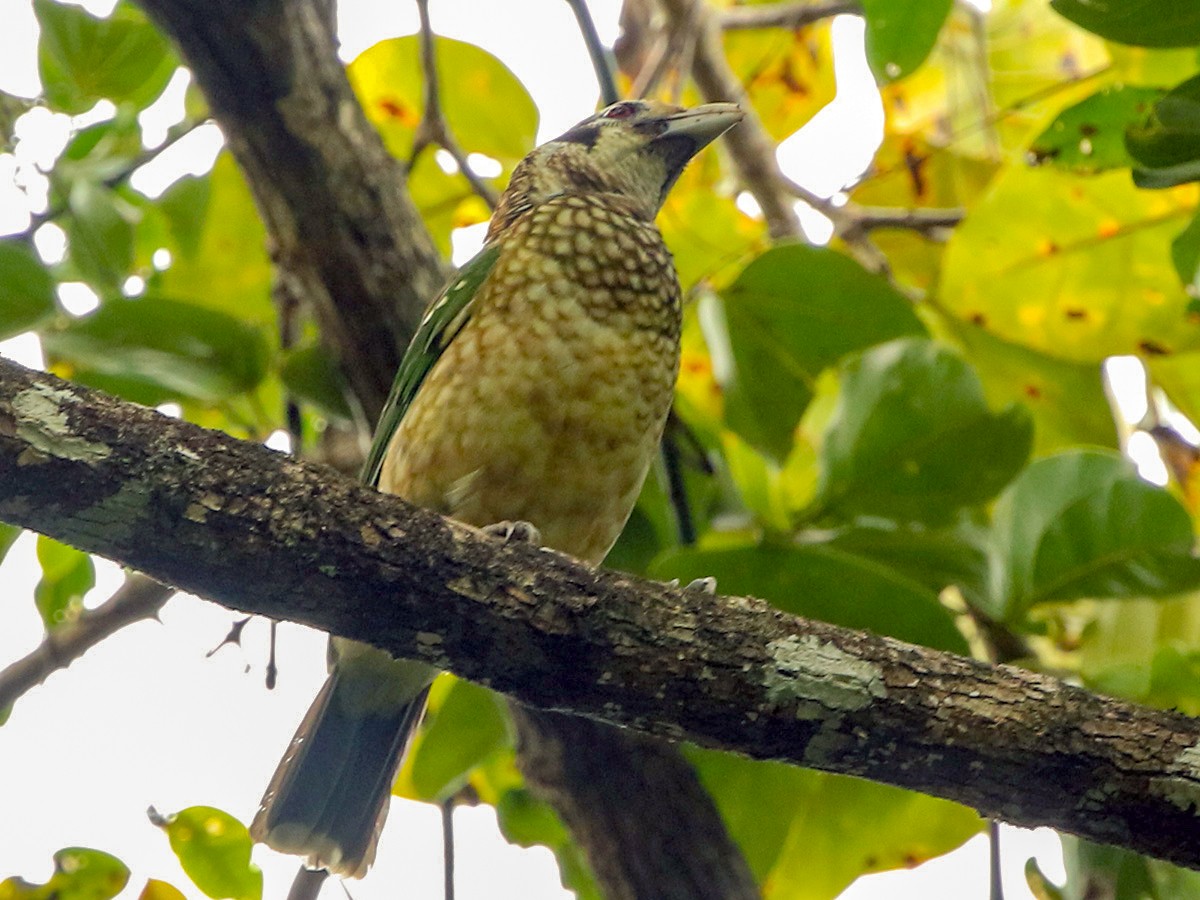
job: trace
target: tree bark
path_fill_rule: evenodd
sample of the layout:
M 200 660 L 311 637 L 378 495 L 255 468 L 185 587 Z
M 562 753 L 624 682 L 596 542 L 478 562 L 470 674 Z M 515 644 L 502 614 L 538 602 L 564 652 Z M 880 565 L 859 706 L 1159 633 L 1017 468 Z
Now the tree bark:
M 989 816 L 1028 826 L 1044 825 L 1200 869 L 1200 720 L 1098 696 L 1043 675 L 997 666 L 786 615 L 755 599 L 710 596 L 586 566 L 554 552 L 500 541 L 317 467 L 0 360 L 0 517 L 142 570 L 158 579 L 243 611 L 296 621 L 434 664 L 541 709 L 569 712 L 663 737 L 885 782 L 960 801 Z
M 517 733 L 518 762 L 529 786 L 554 806 L 585 852 L 598 881 L 605 886 L 607 900 L 752 900 L 760 896 L 749 868 L 713 806 L 698 810 L 687 798 L 702 788 L 694 770 L 672 745 L 577 716 L 538 710 L 512 702 L 510 706 Z M 639 853 L 630 859 L 624 849 L 639 846 Z

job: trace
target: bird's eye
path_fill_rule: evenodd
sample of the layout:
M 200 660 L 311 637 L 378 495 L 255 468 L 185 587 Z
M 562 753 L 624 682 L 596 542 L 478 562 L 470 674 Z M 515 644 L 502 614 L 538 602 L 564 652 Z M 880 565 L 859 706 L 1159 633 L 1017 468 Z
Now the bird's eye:
M 637 110 L 636 104 L 630 103 L 619 103 L 612 106 L 603 112 L 602 117 L 609 119 L 625 119 L 634 115 Z

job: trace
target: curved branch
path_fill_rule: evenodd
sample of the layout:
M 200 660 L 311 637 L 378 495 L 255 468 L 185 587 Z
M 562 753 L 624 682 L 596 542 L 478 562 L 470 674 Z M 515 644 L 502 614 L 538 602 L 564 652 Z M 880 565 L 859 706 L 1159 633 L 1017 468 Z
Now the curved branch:
M 594 22 L 585 0 L 566 0 L 575 17 L 594 69 L 603 106 L 607 106 L 617 102 L 620 98 L 607 52 L 601 41 Z
M 0 671 L 0 711 L 8 708 L 27 691 L 46 680 L 54 672 L 65 668 L 93 647 L 123 628 L 143 619 L 155 618 L 175 590 L 141 574 L 132 573 L 112 596 L 97 608 L 83 611 L 76 620 L 51 630 L 35 650 Z
M 965 803 L 990 816 L 1029 826 L 1046 825 L 1200 869 L 1200 720 L 1103 697 L 1040 674 L 980 662 L 787 615 L 756 599 L 710 596 L 586 566 L 557 553 L 500 541 L 314 466 L 0 360 L 0 517 L 140 569 L 238 610 L 294 620 L 448 669 L 537 708 L 567 711 L 664 737 L 891 783 Z

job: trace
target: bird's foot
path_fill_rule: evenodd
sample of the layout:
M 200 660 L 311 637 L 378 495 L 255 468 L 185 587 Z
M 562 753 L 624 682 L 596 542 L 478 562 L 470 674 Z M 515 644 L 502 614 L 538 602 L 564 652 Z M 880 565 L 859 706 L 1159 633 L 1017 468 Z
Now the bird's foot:
M 714 576 L 700 578 L 694 579 L 682 588 L 683 592 L 689 594 L 696 594 L 708 596 L 716 596 L 717 581 Z M 679 579 L 671 579 L 667 584 L 672 587 L 676 588 L 680 588 Z
M 521 521 L 510 521 L 506 520 L 486 526 L 481 530 L 487 535 L 500 539 L 505 543 L 526 543 L 534 545 L 541 545 L 541 535 L 539 530 L 529 522 Z

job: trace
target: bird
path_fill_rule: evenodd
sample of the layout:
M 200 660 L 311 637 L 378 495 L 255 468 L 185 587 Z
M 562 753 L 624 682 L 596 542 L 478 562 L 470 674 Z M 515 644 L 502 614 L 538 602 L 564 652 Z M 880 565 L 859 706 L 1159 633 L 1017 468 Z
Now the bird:
M 598 565 L 618 538 L 652 464 L 670 407 L 679 365 L 682 293 L 671 256 L 655 224 L 656 215 L 687 162 L 744 116 L 734 103 L 711 103 L 687 109 L 647 99 L 615 102 L 532 151 L 518 164 L 495 209 L 481 250 L 456 273 L 429 306 L 403 357 L 361 475 L 363 482 L 461 521 L 509 537 L 516 535 Z M 330 673 L 269 784 L 251 827 L 251 837 L 279 851 L 304 857 L 309 868 L 360 878 L 372 863 L 397 770 L 422 715 L 435 668 L 421 662 L 398 659 L 367 644 L 335 637 L 330 640 Z

